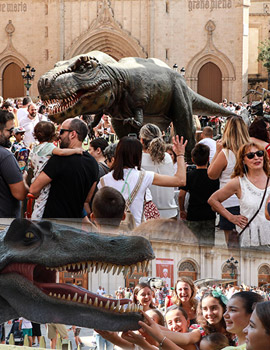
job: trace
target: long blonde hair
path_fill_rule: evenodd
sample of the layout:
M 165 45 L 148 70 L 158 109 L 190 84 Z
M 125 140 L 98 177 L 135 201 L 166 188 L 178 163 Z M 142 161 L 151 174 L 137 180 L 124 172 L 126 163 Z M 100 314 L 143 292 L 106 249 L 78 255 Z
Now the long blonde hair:
M 140 130 L 139 137 L 142 139 L 143 143 L 143 149 L 147 150 L 148 151 L 153 162 L 157 163 L 161 163 L 163 160 L 165 156 L 165 149 L 166 145 L 162 137 L 162 135 L 161 131 L 156 125 L 149 123 L 143 126 Z
M 231 116 L 233 117 L 229 117 L 226 123 L 223 136 L 222 139 L 223 148 L 231 150 L 235 155 L 236 155 L 240 147 L 244 144 L 250 142 L 250 136 L 249 138 L 248 128 L 241 117 L 237 116 Z

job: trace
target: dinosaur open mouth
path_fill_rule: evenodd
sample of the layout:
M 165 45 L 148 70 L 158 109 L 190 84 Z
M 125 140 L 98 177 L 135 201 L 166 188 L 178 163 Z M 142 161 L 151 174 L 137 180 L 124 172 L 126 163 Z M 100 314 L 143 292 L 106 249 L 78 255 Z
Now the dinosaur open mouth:
M 103 91 L 111 87 L 111 83 L 107 81 L 104 81 L 106 82 L 102 82 L 99 86 L 95 85 L 87 90 L 79 90 L 75 93 L 73 93 L 68 96 L 64 98 L 50 99 L 43 99 L 42 103 L 43 102 L 45 106 L 49 106 L 52 105 L 52 110 L 50 111 L 50 115 L 54 115 L 55 114 L 65 112 L 74 108 L 74 107 L 82 98 L 83 97 L 88 97 L 92 95 L 97 95 L 101 93 Z
M 106 309 L 115 312 L 135 312 L 139 311 L 140 307 L 131 303 L 130 299 L 111 299 L 98 295 L 78 286 L 61 283 L 57 283 L 57 271 L 64 271 L 71 272 L 75 274 L 89 272 L 96 272 L 100 269 L 109 273 L 112 269 L 113 274 L 133 272 L 135 265 L 129 266 L 114 265 L 100 262 L 80 262 L 82 263 L 70 264 L 64 266 L 51 268 L 42 266 L 37 264 L 19 263 L 12 263 L 5 267 L 0 273 L 3 274 L 17 273 L 24 277 L 49 297 L 60 299 L 64 301 L 69 301 Z M 149 261 L 144 261 L 136 265 L 137 269 L 141 268 L 143 271 L 147 271 Z

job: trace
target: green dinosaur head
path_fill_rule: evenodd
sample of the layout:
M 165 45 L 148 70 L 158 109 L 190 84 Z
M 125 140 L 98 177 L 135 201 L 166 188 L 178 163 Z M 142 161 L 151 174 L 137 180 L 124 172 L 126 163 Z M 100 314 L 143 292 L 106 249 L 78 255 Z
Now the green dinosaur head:
M 91 56 L 87 54 L 74 57 L 69 60 L 56 63 L 55 67 L 42 76 L 38 82 L 39 93 L 42 100 L 45 105 L 52 104 L 55 106 L 49 116 L 51 120 L 60 123 L 66 119 L 84 114 L 96 114 L 101 112 L 112 104 L 115 97 L 113 92 L 112 85 L 109 75 L 104 66 L 98 60 L 98 54 L 95 54 L 95 58 Z M 102 55 L 103 62 L 116 62 L 112 57 L 102 53 L 98 53 Z
M 115 331 L 133 329 L 138 329 L 138 322 L 142 317 L 137 306 L 130 304 L 130 300 L 126 299 L 116 300 L 97 295 L 83 288 L 73 285 L 57 283 L 57 271 L 71 272 L 75 274 L 88 271 L 94 273 L 100 270 L 107 273 L 118 274 L 132 273 L 135 267 L 146 271 L 149 260 L 155 258 L 150 244 L 145 238 L 132 236 L 105 236 L 94 233 L 89 233 L 70 227 L 51 223 L 47 221 L 36 223 L 23 219 L 15 219 L 7 230 L 0 231 L 0 323 L 21 316 L 39 323 L 55 323 L 72 324 L 84 327 Z

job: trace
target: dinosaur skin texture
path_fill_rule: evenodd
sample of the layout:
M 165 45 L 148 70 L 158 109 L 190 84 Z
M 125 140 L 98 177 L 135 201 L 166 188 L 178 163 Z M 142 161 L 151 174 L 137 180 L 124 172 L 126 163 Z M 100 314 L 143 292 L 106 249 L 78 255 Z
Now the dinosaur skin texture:
M 8 228 L 0 232 L 0 323 L 22 316 L 38 323 L 53 323 L 72 324 L 84 327 L 115 331 L 125 331 L 131 329 L 139 329 L 138 322 L 143 318 L 139 311 L 137 306 L 129 304 L 129 299 L 114 300 L 103 297 L 77 286 L 57 283 L 56 279 L 57 271 L 67 271 L 75 274 L 84 271 L 90 271 L 94 273 L 100 270 L 113 273 L 123 273 L 132 272 L 135 267 L 146 271 L 150 260 L 154 258 L 153 250 L 148 240 L 143 237 L 133 236 L 105 236 L 94 233 L 88 233 L 74 228 L 45 221 L 34 223 L 26 219 L 15 219 Z
M 138 133 L 141 126 L 146 123 L 154 123 L 165 131 L 172 121 L 176 133 L 188 140 L 187 150 L 189 154 L 195 143 L 194 137 L 195 131 L 192 115 L 230 116 L 232 113 L 208 99 L 196 93 L 189 88 L 182 76 L 160 60 L 152 58 L 147 59 L 130 57 L 122 59 L 118 62 L 108 55 L 98 51 L 93 51 L 88 53 L 74 57 L 69 60 L 58 62 L 53 69 L 44 74 L 38 81 L 39 94 L 45 104 L 54 103 L 55 107 L 49 119 L 59 123 L 68 118 L 84 114 L 94 114 L 95 118 L 92 127 L 96 126 L 104 113 L 111 115 L 113 126 L 119 138 L 132 133 Z

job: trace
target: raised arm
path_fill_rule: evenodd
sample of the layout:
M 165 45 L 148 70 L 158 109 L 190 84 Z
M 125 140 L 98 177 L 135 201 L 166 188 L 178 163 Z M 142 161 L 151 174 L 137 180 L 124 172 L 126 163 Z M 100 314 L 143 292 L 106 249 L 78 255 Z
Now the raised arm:
M 38 197 L 43 187 L 44 187 L 52 181 L 52 179 L 42 171 L 39 175 L 34 181 L 31 185 L 29 191 L 31 193 L 36 197 Z
M 55 147 L 52 152 L 54 155 L 63 156 L 69 156 L 75 154 L 81 154 L 83 153 L 83 149 L 81 148 L 76 148 L 72 149 L 66 148 L 62 149 L 58 147 Z
M 187 145 L 187 139 L 184 143 L 183 141 L 183 137 L 181 137 L 180 142 L 178 136 L 174 137 L 173 138 L 173 149 L 177 156 L 177 170 L 174 176 L 163 175 L 155 173 L 154 172 L 154 176 L 153 185 L 168 187 L 174 187 L 185 186 L 186 182 L 186 167 L 184 158 L 186 143 Z
M 219 139 L 216 143 L 216 152 L 212 160 L 207 172 L 210 179 L 215 180 L 219 178 L 222 172 L 226 167 L 227 165 L 227 161 L 224 152 L 222 152 L 223 147 L 222 145 L 222 141 L 220 140 Z

